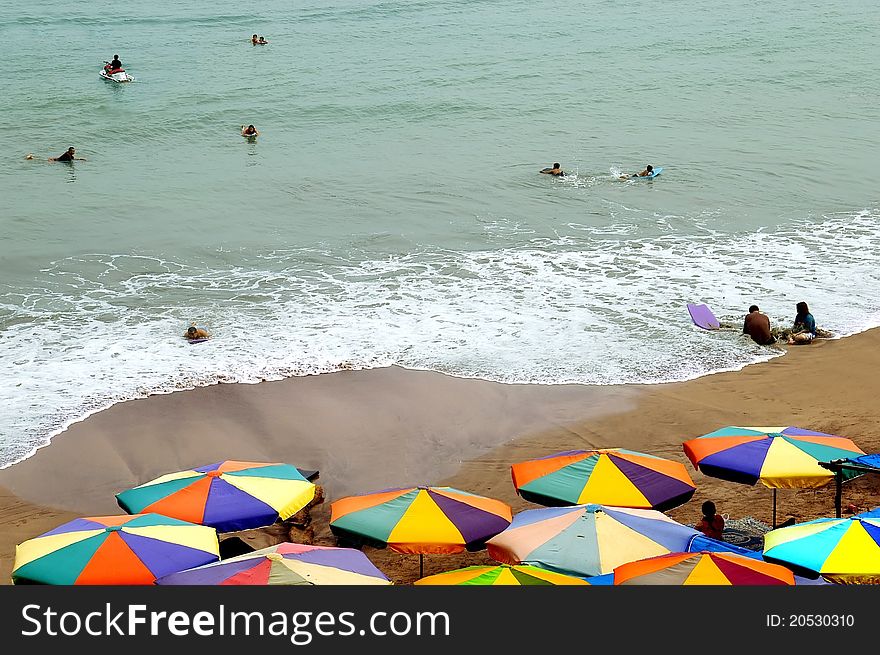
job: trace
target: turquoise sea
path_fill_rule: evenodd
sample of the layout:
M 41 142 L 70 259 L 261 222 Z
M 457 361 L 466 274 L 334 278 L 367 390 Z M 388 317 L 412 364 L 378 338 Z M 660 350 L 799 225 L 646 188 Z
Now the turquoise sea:
M 843 336 L 880 324 L 880 195 L 874 171 L 880 146 L 877 31 L 880 4 L 872 0 L 783 3 L 707 0 L 551 3 L 516 0 L 266 0 L 254 11 L 238 1 L 127 3 L 46 0 L 30 4 L 0 2 L 0 466 L 19 461 L 71 422 L 120 400 L 221 382 L 243 382 L 389 364 L 508 382 L 612 384 L 680 380 L 747 365 L 783 352 L 754 345 L 733 331 L 706 333 L 692 326 L 684 304 L 705 301 L 723 321 L 737 323 L 754 301 L 778 324 L 792 322 L 796 301 L 807 300 L 820 326 Z M 99 67 L 117 53 L 136 82 L 121 86 L 98 78 Z M 641 170 L 648 163 L 665 169 L 652 181 L 621 182 L 611 172 Z M 207 344 L 189 345 L 180 334 L 194 320 L 216 335 Z M 72 144 L 87 162 L 47 163 Z M 558 179 L 536 173 L 557 160 L 570 175 Z M 248 122 L 263 133 L 253 143 L 238 134 Z M 251 46 L 252 33 L 265 35 L 270 45 Z

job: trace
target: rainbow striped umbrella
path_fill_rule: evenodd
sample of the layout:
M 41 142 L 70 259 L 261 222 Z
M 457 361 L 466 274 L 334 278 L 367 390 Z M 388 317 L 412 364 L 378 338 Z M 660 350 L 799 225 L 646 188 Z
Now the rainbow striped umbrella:
M 528 564 L 565 574 L 579 576 L 595 576 L 612 572 L 615 567 L 631 561 L 668 553 L 686 551 L 692 538 L 700 533 L 671 519 L 659 511 L 588 504 L 570 507 L 529 510 L 517 514 L 508 528 L 487 542 L 488 554 L 497 561 L 510 564 Z
M 770 531 L 764 535 L 764 555 L 765 559 L 794 567 L 798 570 L 820 575 L 831 582 L 847 584 L 880 584 L 880 513 L 875 510 L 846 518 L 823 518 Z
M 696 488 L 683 464 L 651 455 L 617 448 L 607 449 L 566 451 L 545 457 L 512 465 L 511 470 L 514 485 L 521 498 L 547 506 L 573 505 L 591 503 L 625 507 L 653 509 L 664 511 L 678 506 L 690 500 Z
M 557 573 L 529 565 L 513 565 L 502 564 L 495 566 L 473 566 L 429 576 L 416 581 L 414 585 L 479 585 L 486 586 L 519 585 L 523 586 L 542 585 L 587 585 L 591 584 L 582 578 Z
M 247 554 L 165 576 L 155 582 L 160 585 L 390 585 L 391 581 L 360 551 L 354 549 L 295 544 L 286 542 Z
M 419 554 L 421 571 L 424 554 L 445 554 L 484 549 L 486 540 L 504 530 L 511 522 L 511 508 L 503 502 L 452 488 L 420 486 L 392 489 L 344 498 L 331 504 L 330 531 L 339 538 L 380 547 L 387 547 L 395 552 Z
M 795 585 L 795 579 L 793 573 L 785 567 L 731 553 L 705 552 L 673 553 L 636 561 L 619 566 L 614 569 L 614 585 L 621 585 Z
M 12 577 L 14 584 L 87 585 L 150 585 L 159 577 L 219 560 L 219 545 L 216 530 L 156 514 L 131 515 L 78 518 L 17 546 Z
M 729 426 L 683 443 L 684 451 L 694 466 L 707 475 L 730 481 L 754 485 L 759 481 L 765 486 L 773 489 L 773 525 L 776 523 L 776 488 L 821 488 L 834 480 L 834 472 L 820 466 L 819 463 L 865 454 L 848 438 L 792 427 L 747 427 Z M 850 472 L 846 477 L 854 477 L 858 472 Z
M 296 467 L 288 464 L 244 462 L 229 460 L 189 470 L 168 474 L 116 495 L 117 503 L 128 513 L 154 512 L 179 519 L 213 527 L 222 533 L 267 526 L 280 519 L 287 519 L 306 506 L 315 497 L 315 485 L 307 480 Z

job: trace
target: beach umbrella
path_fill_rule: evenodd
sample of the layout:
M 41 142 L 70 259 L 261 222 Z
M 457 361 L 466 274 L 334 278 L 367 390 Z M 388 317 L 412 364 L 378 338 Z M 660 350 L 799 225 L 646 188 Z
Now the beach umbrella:
M 747 427 L 729 426 L 683 443 L 684 451 L 694 466 L 706 475 L 730 481 L 753 485 L 760 481 L 765 486 L 773 489 L 773 525 L 776 526 L 776 488 L 820 488 L 834 481 L 834 472 L 822 467 L 819 463 L 865 454 L 850 440 L 843 437 L 792 427 Z M 854 477 L 859 473 L 851 472 L 845 477 Z
M 438 574 L 426 577 L 416 581 L 414 585 L 468 585 L 497 586 L 508 585 L 514 586 L 545 585 L 587 585 L 591 584 L 582 578 L 557 573 L 529 565 L 513 565 L 501 564 L 494 566 L 472 566 Z
M 845 518 L 822 518 L 770 531 L 765 535 L 764 556 L 766 560 L 793 567 L 797 571 L 822 576 L 831 582 L 849 584 L 880 584 L 880 512 L 872 511 Z
M 286 542 L 243 555 L 165 576 L 155 582 L 159 585 L 390 585 L 391 581 L 359 550 L 353 549 L 298 544 Z
M 78 518 L 17 546 L 12 577 L 14 584 L 87 585 L 152 585 L 157 577 L 219 560 L 219 545 L 216 531 L 212 528 L 156 514 L 145 514 Z
M 612 572 L 615 567 L 627 562 L 663 554 L 686 551 L 692 538 L 699 534 L 695 529 L 676 522 L 659 511 L 588 504 L 570 507 L 527 510 L 516 515 L 508 528 L 487 542 L 488 554 L 497 561 L 509 564 L 529 564 L 561 573 L 578 576 L 596 576 Z
M 511 468 L 513 482 L 520 496 L 526 500 L 547 506 L 574 505 L 591 503 L 665 511 L 687 502 L 695 493 L 695 486 L 683 464 L 651 455 L 617 448 L 608 449 L 567 451 L 541 458 L 513 464 Z
M 444 554 L 479 550 L 485 547 L 486 540 L 500 532 L 511 523 L 511 508 L 503 502 L 448 487 L 421 486 L 391 489 L 343 498 L 331 504 L 330 530 L 338 538 L 356 543 L 388 548 L 396 552 L 420 554 L 420 577 L 423 570 L 423 554 Z
M 624 564 L 614 569 L 614 585 L 722 585 L 726 586 L 751 585 L 795 585 L 795 579 L 792 571 L 782 566 L 761 561 L 732 553 L 716 552 L 692 552 L 688 553 L 672 553 Z
M 315 496 L 315 485 L 307 480 L 296 467 L 288 464 L 246 462 L 230 460 L 169 474 L 115 495 L 118 503 L 128 513 L 153 512 L 180 519 L 213 527 L 222 533 L 267 526 L 279 519 L 287 519 L 308 505 Z

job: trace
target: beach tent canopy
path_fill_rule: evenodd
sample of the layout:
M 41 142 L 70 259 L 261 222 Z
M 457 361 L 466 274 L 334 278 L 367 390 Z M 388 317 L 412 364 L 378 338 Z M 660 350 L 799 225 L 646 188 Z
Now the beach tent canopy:
M 871 584 L 880 584 L 880 512 L 874 510 L 846 518 L 822 518 L 771 531 L 765 535 L 764 559 L 792 567 L 795 571 L 819 575 L 834 583 Z
M 219 560 L 219 546 L 216 529 L 155 514 L 142 514 L 78 518 L 17 546 L 12 577 L 14 584 L 81 585 L 151 585 L 157 578 L 185 569 Z
M 277 521 L 289 518 L 309 504 L 315 497 L 316 485 L 306 479 L 296 467 L 281 463 L 260 463 L 229 460 L 165 475 L 116 495 L 117 503 L 126 511 L 132 513 L 153 512 L 180 519 L 213 527 L 222 533 L 267 526 Z
M 834 481 L 834 473 L 819 463 L 865 454 L 848 438 L 792 427 L 747 427 L 729 426 L 683 443 L 683 449 L 693 466 L 706 475 L 730 481 L 753 485 L 758 482 L 774 490 L 773 505 L 773 524 L 775 524 L 776 488 L 821 488 Z M 847 477 L 853 477 L 859 473 L 853 472 Z
M 391 581 L 360 551 L 354 549 L 295 544 L 286 542 L 236 557 L 164 576 L 155 582 L 159 585 L 390 585 Z
M 623 564 L 614 569 L 614 585 L 621 585 L 795 585 L 795 580 L 792 571 L 782 566 L 761 561 L 731 553 L 717 552 L 696 552 L 694 553 L 673 553 Z
M 699 533 L 694 529 L 676 522 L 659 511 L 588 504 L 570 507 L 527 510 L 516 515 L 508 528 L 487 542 L 488 554 L 497 561 L 509 564 L 528 564 L 565 574 L 583 577 L 611 573 L 615 567 L 627 562 L 663 554 L 686 551 L 691 539 Z
M 513 464 L 511 468 L 513 483 L 521 497 L 526 500 L 547 506 L 558 506 L 594 503 L 616 506 L 652 509 L 663 511 L 676 507 L 690 500 L 695 491 L 695 486 L 683 464 L 651 455 L 617 448 L 567 451 L 541 458 Z
M 416 581 L 416 585 L 506 586 L 561 585 L 587 585 L 591 584 L 582 578 L 557 573 L 529 565 L 513 565 L 501 564 L 494 566 L 473 566 L 429 576 Z

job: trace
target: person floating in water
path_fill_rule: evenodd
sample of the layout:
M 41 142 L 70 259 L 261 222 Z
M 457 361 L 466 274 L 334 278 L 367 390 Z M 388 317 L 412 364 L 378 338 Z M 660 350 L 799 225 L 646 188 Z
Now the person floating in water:
M 77 157 L 75 155 L 75 149 L 72 145 L 70 148 L 61 155 L 57 157 L 52 157 L 48 158 L 48 161 L 57 162 L 71 162 L 75 160 L 85 161 L 85 158 Z M 31 156 L 27 158 L 33 158 Z
M 259 44 L 258 34 L 253 34 L 252 37 L 252 44 L 255 45 Z
M 564 171 L 560 168 L 560 163 L 554 163 L 552 167 L 545 168 L 540 171 L 540 173 L 545 174 L 549 174 L 555 176 L 563 176 L 565 175 Z
M 112 61 L 105 65 L 105 71 L 109 74 L 113 74 L 124 70 L 120 60 L 118 54 L 115 54 Z
M 203 328 L 199 328 L 193 323 L 187 330 L 183 336 L 189 340 L 202 339 L 207 339 L 212 337 L 209 332 Z
M 749 312 L 745 317 L 743 327 L 743 334 L 747 334 L 752 338 L 754 342 L 760 345 L 769 345 L 775 343 L 776 339 L 771 334 L 770 322 L 768 317 L 760 311 L 757 305 L 753 305 L 749 307 Z
M 241 132 L 242 136 L 252 137 L 256 137 L 260 134 L 253 124 L 246 126 L 242 125 L 241 128 Z
M 653 171 L 653 166 L 648 164 L 644 170 L 636 173 L 630 174 L 624 174 L 619 176 L 619 179 L 629 179 L 633 177 L 647 177 L 652 175 Z
M 268 44 L 268 42 L 262 35 L 259 37 L 258 44 Z
M 806 302 L 799 302 L 796 306 L 797 313 L 794 321 L 792 334 L 788 341 L 789 344 L 810 344 L 816 336 L 817 331 L 815 319 L 811 313 Z

